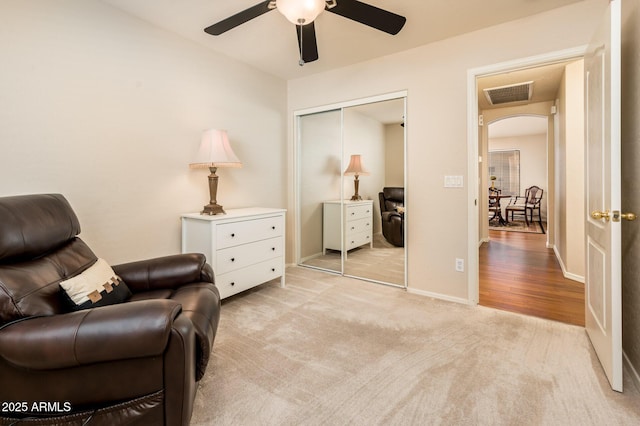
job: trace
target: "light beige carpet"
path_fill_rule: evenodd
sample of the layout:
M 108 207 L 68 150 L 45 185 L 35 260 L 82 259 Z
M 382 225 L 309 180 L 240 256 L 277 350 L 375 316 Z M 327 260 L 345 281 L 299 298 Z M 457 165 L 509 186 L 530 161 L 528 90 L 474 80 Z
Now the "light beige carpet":
M 223 302 L 221 321 L 210 364 L 198 390 L 191 425 L 640 425 L 640 395 L 629 380 L 625 380 L 625 394 L 619 394 L 610 390 L 583 328 L 515 314 L 435 300 L 407 293 L 403 290 L 301 268 L 287 268 L 286 289 L 279 288 L 276 282 L 268 283 Z

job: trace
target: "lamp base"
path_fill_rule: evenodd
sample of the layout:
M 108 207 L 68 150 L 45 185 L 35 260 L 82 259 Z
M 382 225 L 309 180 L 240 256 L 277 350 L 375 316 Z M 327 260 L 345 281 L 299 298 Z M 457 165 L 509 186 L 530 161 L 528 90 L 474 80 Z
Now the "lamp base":
M 354 194 L 351 198 L 351 201 L 360 201 L 363 199 L 362 198 L 359 194 L 359 178 L 358 174 L 355 174 L 354 183 Z
M 208 215 L 225 214 L 225 213 L 221 205 L 217 204 L 217 198 L 216 200 L 217 192 L 218 180 L 219 178 L 216 174 L 217 167 L 209 167 L 210 171 L 210 175 L 208 177 L 210 197 L 210 203 L 203 208 L 202 215 Z
M 209 204 L 205 206 L 201 212 L 202 215 L 209 215 L 226 214 L 221 205 L 215 204 Z

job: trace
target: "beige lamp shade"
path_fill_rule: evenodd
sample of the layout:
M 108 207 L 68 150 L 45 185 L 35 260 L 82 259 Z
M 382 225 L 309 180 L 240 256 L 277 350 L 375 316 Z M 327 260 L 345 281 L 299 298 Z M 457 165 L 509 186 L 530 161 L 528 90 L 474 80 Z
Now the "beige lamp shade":
M 351 155 L 350 162 L 347 168 L 343 174 L 347 176 L 352 175 L 358 176 L 361 175 L 366 176 L 371 174 L 365 170 L 362 165 L 361 156 L 359 155 Z
M 242 167 L 242 164 L 231 148 L 226 130 L 209 129 L 204 132 L 201 139 L 201 144 L 194 160 L 189 166 L 192 168 L 231 167 Z

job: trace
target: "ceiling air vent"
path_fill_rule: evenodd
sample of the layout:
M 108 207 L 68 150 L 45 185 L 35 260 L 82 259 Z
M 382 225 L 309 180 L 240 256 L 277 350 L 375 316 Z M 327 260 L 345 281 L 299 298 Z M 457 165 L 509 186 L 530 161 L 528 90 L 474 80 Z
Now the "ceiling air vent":
M 527 101 L 531 100 L 533 89 L 533 81 L 491 88 L 484 89 L 485 96 L 490 104 L 494 105 L 522 101 Z

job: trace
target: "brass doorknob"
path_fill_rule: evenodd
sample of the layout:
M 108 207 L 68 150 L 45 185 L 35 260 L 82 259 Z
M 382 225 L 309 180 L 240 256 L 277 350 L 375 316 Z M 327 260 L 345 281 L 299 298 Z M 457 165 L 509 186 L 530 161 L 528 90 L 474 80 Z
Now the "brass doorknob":
M 597 220 L 604 219 L 605 221 L 609 221 L 610 217 L 610 212 L 607 210 L 603 212 L 601 211 L 595 211 L 591 212 L 591 216 L 592 218 Z
M 633 213 L 621 213 L 620 216 L 621 218 L 629 221 L 633 221 L 637 219 L 637 215 Z

